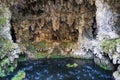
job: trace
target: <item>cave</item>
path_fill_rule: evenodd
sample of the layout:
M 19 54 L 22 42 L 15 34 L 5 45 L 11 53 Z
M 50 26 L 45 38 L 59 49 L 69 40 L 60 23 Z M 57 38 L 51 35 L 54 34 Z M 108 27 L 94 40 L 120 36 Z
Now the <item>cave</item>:
M 36 80 L 40 79 L 42 80 L 50 78 L 50 80 L 58 80 L 58 78 L 61 80 L 81 80 L 79 79 L 88 80 L 99 80 L 97 79 L 106 80 L 119 80 L 120 78 L 120 20 L 120 0 L 0 0 L 0 56 L 0 80 L 7 80 L 14 75 L 16 75 L 11 79 L 14 80 L 19 79 L 15 77 L 17 76 L 18 78 L 20 73 L 21 77 L 25 79 L 31 79 Z M 89 60 L 83 60 L 87 58 Z M 22 69 L 24 71 L 18 71 Z M 44 76 L 41 76 L 41 72 Z M 103 71 L 100 67 L 104 69 Z M 52 72 L 54 68 L 54 73 Z M 107 70 L 111 70 L 110 72 Z
M 95 17 L 96 7 L 93 0 L 93 3 L 86 0 L 81 3 L 78 3 L 78 1 L 70 0 L 72 1 L 64 0 L 56 0 L 58 1 L 52 0 L 47 0 L 49 1 L 43 0 L 34 0 L 30 1 L 26 0 L 27 1 L 18 1 L 18 3 L 16 3 L 11 7 L 12 15 L 12 22 L 11 22 L 13 30 L 12 36 L 13 40 L 19 44 L 32 44 L 36 51 L 40 51 L 41 49 L 35 44 L 38 44 L 42 42 L 50 43 L 51 44 L 51 48 L 56 43 L 61 44 L 59 45 L 55 45 L 55 46 L 59 46 L 61 49 L 60 45 L 65 47 L 67 46 L 63 46 L 66 44 L 72 43 L 70 47 L 69 45 L 69 50 L 74 49 L 80 41 L 78 41 L 79 38 L 83 39 L 84 36 L 88 37 L 86 38 L 92 38 L 93 40 L 93 36 L 96 35 L 94 30 L 96 30 L 93 26 L 95 25 L 94 20 L 95 22 Z M 30 47 L 31 46 L 27 46 L 26 47 L 29 51 Z M 63 45 L 63 43 L 66 43 L 64 45 Z M 48 48 L 47 46 L 44 48 Z M 83 35 L 84 33 L 85 35 Z

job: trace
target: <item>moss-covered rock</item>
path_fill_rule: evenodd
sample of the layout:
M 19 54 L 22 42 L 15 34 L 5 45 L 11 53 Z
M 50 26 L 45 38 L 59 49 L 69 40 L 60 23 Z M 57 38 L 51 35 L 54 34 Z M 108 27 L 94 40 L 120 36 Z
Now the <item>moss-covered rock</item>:
M 5 26 L 6 24 L 6 18 L 0 18 L 0 25 Z
M 10 32 L 10 26 L 11 28 L 9 21 L 10 23 L 10 19 L 11 17 L 10 12 L 8 8 L 8 7 L 3 4 L 0 4 L 0 77 L 2 77 L 6 76 L 7 73 L 11 72 L 15 71 L 14 70 L 17 66 L 17 58 L 20 56 L 18 56 L 20 52 L 19 48 L 18 48 L 17 44 L 13 43 L 12 38 Z
M 119 44 L 120 46 L 120 38 L 116 38 L 118 39 L 105 40 L 102 42 L 101 47 L 102 47 L 104 52 L 107 53 L 112 53 L 116 52 L 116 45 Z
M 10 80 L 23 80 L 24 79 L 26 75 L 24 71 L 20 71 Z
M 100 67 L 106 70 L 114 70 L 114 66 L 113 65 L 110 61 L 109 58 L 102 56 L 102 58 L 101 59 L 96 57 L 94 57 L 94 60 L 95 64 L 96 64 Z

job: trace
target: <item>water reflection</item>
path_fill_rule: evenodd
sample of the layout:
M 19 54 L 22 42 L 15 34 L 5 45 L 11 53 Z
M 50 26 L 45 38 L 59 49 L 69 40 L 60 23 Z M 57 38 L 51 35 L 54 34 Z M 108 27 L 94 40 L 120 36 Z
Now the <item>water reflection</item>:
M 10 80 L 11 77 L 15 75 L 18 71 L 19 70 L 24 70 L 26 72 L 26 76 L 25 80 L 113 80 L 112 77 L 112 72 L 108 71 L 106 71 L 100 68 L 94 64 L 92 60 L 87 60 L 75 59 L 69 58 L 66 58 L 62 59 L 42 59 L 34 61 L 30 61 L 24 62 L 19 64 L 19 66 L 15 72 L 13 73 L 12 73 L 5 78 L 1 80 Z M 74 68 L 70 68 L 66 67 L 66 63 L 67 64 L 70 63 L 77 63 L 78 65 L 78 67 Z

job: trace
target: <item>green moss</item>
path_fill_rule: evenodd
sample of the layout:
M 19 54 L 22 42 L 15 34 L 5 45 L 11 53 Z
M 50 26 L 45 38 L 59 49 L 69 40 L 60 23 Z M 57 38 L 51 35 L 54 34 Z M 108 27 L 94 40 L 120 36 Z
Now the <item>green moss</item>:
M 107 53 L 110 51 L 108 50 L 112 50 L 114 53 L 115 49 L 115 43 L 116 45 L 115 40 L 105 40 L 107 41 L 103 41 L 102 44 L 103 51 Z
M 4 12 L 4 8 L 0 8 L 0 14 L 1 16 Z
M 3 31 L 4 28 L 0 27 L 0 31 Z
M 26 75 L 24 71 L 20 71 L 10 80 L 23 80 L 24 79 Z
M 0 18 L 0 25 L 5 26 L 6 24 L 6 18 Z
M 35 53 L 35 48 L 33 44 L 32 43 L 28 43 L 30 44 L 27 44 L 27 48 L 31 53 Z
M 18 61 L 21 62 L 27 61 L 27 57 L 25 56 L 19 56 L 19 57 Z
M 104 52 L 107 53 L 109 53 L 110 49 L 113 53 L 116 51 L 115 46 L 116 48 L 116 44 L 120 44 L 120 38 L 116 38 L 118 39 L 105 40 L 102 42 L 101 47 L 102 47 Z
M 8 55 L 10 51 L 11 51 L 13 47 L 12 43 L 8 40 L 5 40 L 7 39 L 1 36 L 0 37 L 0 48 L 1 46 L 0 51 L 0 60 L 1 58 L 0 65 L 0 77 L 2 77 L 6 76 L 6 73 L 9 72 L 13 72 L 17 65 L 17 64 L 13 62 L 14 63 L 11 63 L 8 57 L 10 57 Z
M 5 77 L 7 75 L 4 73 L 4 69 L 3 71 L 0 71 L 0 77 Z
M 66 57 L 59 54 L 54 54 L 42 53 L 36 53 L 34 54 L 35 58 L 35 59 L 46 58 L 63 58 Z
M 34 45 L 38 50 L 38 48 L 43 49 L 45 49 L 48 43 L 46 41 L 42 41 L 40 42 L 34 43 Z
M 120 38 L 119 38 L 115 40 L 117 44 L 120 44 Z
M 14 70 L 17 66 L 15 63 L 11 63 L 8 58 L 4 58 L 6 59 L 2 59 L 2 61 L 0 61 L 0 77 L 2 77 L 6 76 L 6 71 L 9 72 L 13 72 Z
M 47 56 L 43 53 L 35 53 L 34 56 L 36 60 L 41 58 L 45 58 Z
M 12 47 L 13 47 L 11 42 L 5 39 L 4 37 L 0 36 L 0 45 L 2 46 L 2 50 L 4 53 L 12 49 Z
M 50 54 L 46 57 L 49 58 L 64 58 L 68 56 L 64 56 L 60 54 Z
M 69 68 L 74 68 L 78 67 L 78 64 L 77 63 L 69 64 L 69 62 L 66 66 Z
M 102 65 L 100 64 L 96 64 L 96 65 L 105 70 L 111 70 L 111 67 Z
M 64 48 L 68 48 L 72 46 L 74 43 L 72 42 L 61 42 L 60 46 Z
M 26 44 L 27 46 L 27 50 L 31 52 L 31 53 L 35 53 L 37 49 L 45 49 L 46 47 L 46 42 L 45 41 L 41 41 L 41 42 L 32 43 L 28 43 Z

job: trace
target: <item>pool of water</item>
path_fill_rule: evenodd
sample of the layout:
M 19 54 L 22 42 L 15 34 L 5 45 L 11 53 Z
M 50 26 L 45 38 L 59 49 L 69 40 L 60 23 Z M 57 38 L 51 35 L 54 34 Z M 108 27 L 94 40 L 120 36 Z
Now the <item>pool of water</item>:
M 17 68 L 14 73 L 10 73 L 6 78 L 1 78 L 0 80 L 10 80 L 12 76 L 13 77 L 19 70 L 22 70 L 26 72 L 26 78 L 23 80 L 115 80 L 112 77 L 112 73 L 111 71 L 107 71 L 102 69 L 95 65 L 93 61 L 91 60 L 87 60 L 75 59 L 69 58 L 66 58 L 62 59 L 43 59 L 31 61 L 28 61 L 20 63 L 19 64 Z M 76 63 L 78 64 L 78 67 L 74 68 L 69 68 L 65 65 L 69 63 L 71 64 Z

